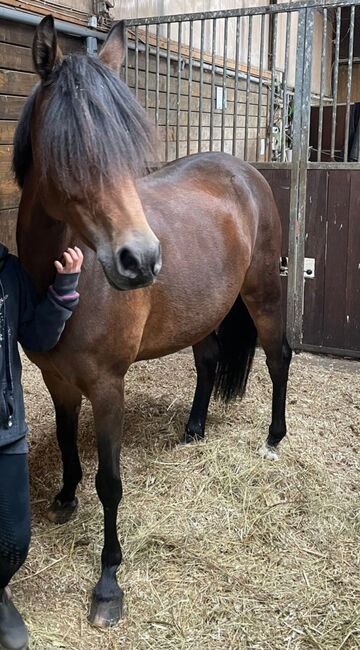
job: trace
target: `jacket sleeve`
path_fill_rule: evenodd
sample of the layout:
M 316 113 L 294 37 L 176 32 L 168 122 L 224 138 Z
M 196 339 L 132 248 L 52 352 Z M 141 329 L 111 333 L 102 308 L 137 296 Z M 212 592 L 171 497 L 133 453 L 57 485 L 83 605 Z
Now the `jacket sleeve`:
M 34 287 L 23 269 L 19 266 L 20 278 L 20 305 L 18 339 L 21 345 L 27 350 L 37 352 L 47 352 L 56 345 L 64 328 L 66 320 L 68 320 L 79 301 L 79 295 L 76 290 L 80 273 L 68 274 L 56 274 L 54 284 L 50 286 L 44 300 L 39 300 Z

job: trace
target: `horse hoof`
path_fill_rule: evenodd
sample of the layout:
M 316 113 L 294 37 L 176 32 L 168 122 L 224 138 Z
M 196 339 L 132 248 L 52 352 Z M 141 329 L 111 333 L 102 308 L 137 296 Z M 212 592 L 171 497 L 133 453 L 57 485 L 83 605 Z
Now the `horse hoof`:
M 185 445 L 201 441 L 204 439 L 204 434 L 200 434 L 195 432 L 191 432 L 186 430 L 183 435 L 179 442 L 180 445 Z
M 266 441 L 261 447 L 259 450 L 259 455 L 263 458 L 267 460 L 278 461 L 279 459 L 279 455 L 275 446 L 270 446 Z
M 88 617 L 90 624 L 95 627 L 102 628 L 107 628 L 116 625 L 123 616 L 123 595 L 122 591 L 118 598 L 111 599 L 106 601 L 100 600 L 93 594 L 90 607 L 90 611 Z
M 57 499 L 55 499 L 48 510 L 47 515 L 48 519 L 53 523 L 58 524 L 63 524 L 69 521 L 76 512 L 77 511 L 79 502 L 76 496 L 73 501 L 62 503 Z

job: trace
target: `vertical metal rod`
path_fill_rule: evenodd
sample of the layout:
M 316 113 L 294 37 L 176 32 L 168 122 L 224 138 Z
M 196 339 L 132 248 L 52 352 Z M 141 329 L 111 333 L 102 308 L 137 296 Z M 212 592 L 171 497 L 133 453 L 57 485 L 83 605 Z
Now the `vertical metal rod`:
M 352 75 L 353 58 L 354 40 L 355 9 L 355 5 L 351 6 L 350 15 L 349 38 L 348 70 L 347 81 L 346 111 L 345 120 L 345 128 L 344 157 L 344 161 L 347 162 L 348 160 L 349 128 L 350 122 L 350 107 L 351 97 Z
M 337 111 L 338 82 L 339 64 L 340 39 L 341 19 L 341 7 L 336 8 L 336 27 L 335 50 L 334 64 L 333 79 L 333 103 L 332 116 L 331 139 L 331 150 L 330 154 L 331 160 L 334 160 L 335 154 L 336 123 Z
M 257 143 L 256 160 L 259 161 L 260 157 L 260 151 L 261 141 L 260 137 L 261 133 L 262 109 L 262 99 L 263 77 L 264 51 L 264 43 L 265 21 L 265 13 L 261 17 L 260 42 L 260 51 L 259 74 L 258 96 L 257 121 Z
M 289 258 L 288 286 L 287 295 L 287 333 L 290 345 L 295 350 L 300 349 L 302 343 L 303 327 L 304 271 L 305 238 L 306 226 L 306 196 L 308 165 L 308 150 L 310 123 L 310 107 L 312 54 L 314 21 L 314 9 L 300 9 L 299 13 L 297 37 L 296 70 L 294 105 L 294 119 L 293 124 L 294 132 L 291 177 L 289 238 L 288 254 Z
M 205 22 L 203 19 L 201 22 L 200 48 L 200 78 L 199 101 L 199 112 L 198 135 L 198 151 L 201 152 L 202 148 L 202 118 L 203 96 L 203 68 L 204 46 Z
M 128 69 L 129 65 L 128 46 L 128 29 L 125 29 L 125 41 L 124 45 L 125 51 L 125 82 L 127 86 L 128 84 Z
M 248 19 L 248 34 L 247 57 L 247 66 L 246 89 L 246 94 L 245 117 L 245 131 L 244 154 L 244 160 L 248 160 L 248 128 L 249 114 L 250 92 L 250 84 L 251 62 L 252 36 L 252 20 L 253 18 L 251 14 Z
M 138 26 L 135 26 L 135 93 L 136 97 L 138 97 L 139 85 L 139 58 L 138 37 Z
M 324 8 L 323 13 L 323 29 L 322 40 L 321 63 L 320 86 L 320 94 L 319 113 L 318 130 L 317 153 L 317 161 L 320 162 L 322 155 L 322 142 L 323 120 L 324 98 L 325 75 L 325 71 L 327 60 L 327 55 L 326 57 L 327 49 L 327 8 Z
M 216 50 L 216 19 L 214 18 L 212 22 L 212 58 L 211 81 L 211 95 L 210 118 L 210 144 L 209 148 L 211 152 L 213 149 L 213 141 L 214 119 L 214 115 L 215 93 L 215 84 Z
M 150 26 L 146 25 L 145 30 L 145 110 L 148 110 L 149 106 L 149 27 Z
M 222 88 L 222 101 L 221 124 L 221 151 L 224 151 L 225 141 L 225 119 L 226 97 L 226 83 L 227 61 L 227 52 L 228 30 L 228 18 L 224 18 L 224 35 L 223 58 L 223 65 Z
M 155 101 L 155 124 L 157 128 L 159 124 L 159 114 L 160 94 L 159 81 L 160 81 L 159 77 L 160 71 L 160 57 L 159 34 L 159 24 L 156 24 L 156 78 Z
M 166 110 L 165 133 L 165 161 L 168 162 L 169 144 L 169 121 L 170 99 L 170 43 L 171 29 L 171 25 L 169 22 L 167 25 L 167 49 L 166 72 Z
M 278 15 L 274 13 L 273 18 L 272 28 L 271 51 L 271 86 L 270 105 L 269 128 L 270 132 L 268 153 L 269 161 L 272 157 L 272 150 L 274 118 L 274 111 L 275 89 L 275 70 L 276 54 L 277 32 L 277 21 Z
M 281 151 L 281 160 L 285 163 L 286 153 L 286 133 L 288 125 L 288 85 L 289 63 L 290 43 L 291 25 L 291 21 L 292 13 L 288 11 L 286 22 L 286 30 L 285 53 L 285 57 L 283 79 L 282 89 L 283 93 L 283 103 L 282 126 Z
M 237 107 L 238 99 L 239 65 L 239 59 L 240 37 L 240 17 L 238 16 L 236 20 L 236 39 L 235 62 L 235 67 L 234 90 L 234 97 L 233 120 L 233 133 L 232 154 L 236 157 L 237 149 Z
M 190 153 L 191 125 L 192 101 L 192 83 L 193 67 L 192 63 L 193 59 L 193 51 L 192 53 L 193 45 L 193 22 L 191 19 L 189 26 L 189 67 L 188 90 L 188 108 L 187 131 L 187 154 L 188 156 Z
M 180 21 L 178 24 L 178 64 L 177 87 L 177 102 L 176 125 L 176 158 L 179 158 L 180 130 L 180 121 L 181 99 L 181 83 L 182 61 L 181 55 L 182 35 L 182 24 Z

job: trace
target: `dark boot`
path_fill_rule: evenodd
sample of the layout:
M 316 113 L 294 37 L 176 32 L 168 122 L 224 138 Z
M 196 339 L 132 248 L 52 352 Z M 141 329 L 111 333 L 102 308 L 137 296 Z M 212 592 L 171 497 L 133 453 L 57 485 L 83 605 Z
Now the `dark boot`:
M 24 622 L 20 614 L 9 597 L 7 589 L 0 589 L 0 648 L 4 648 L 4 650 L 27 650 L 28 646 L 28 633 Z

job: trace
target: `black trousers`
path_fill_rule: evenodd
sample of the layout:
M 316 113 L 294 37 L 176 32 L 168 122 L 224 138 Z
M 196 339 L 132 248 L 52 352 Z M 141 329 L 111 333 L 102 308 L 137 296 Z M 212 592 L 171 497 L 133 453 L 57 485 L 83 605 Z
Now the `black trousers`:
M 0 589 L 5 587 L 24 562 L 27 556 L 30 540 L 30 503 L 28 461 L 27 454 L 2 454 L 0 449 Z

